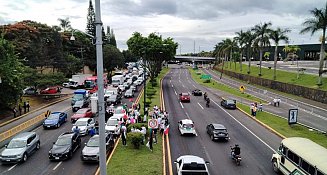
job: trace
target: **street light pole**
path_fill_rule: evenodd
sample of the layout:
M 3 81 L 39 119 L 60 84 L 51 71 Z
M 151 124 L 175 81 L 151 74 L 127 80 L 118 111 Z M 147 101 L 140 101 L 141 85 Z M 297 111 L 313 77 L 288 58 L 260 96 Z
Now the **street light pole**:
M 98 102 L 99 108 L 98 106 L 99 119 L 98 117 L 99 123 L 99 142 L 100 146 L 99 153 L 99 159 L 100 175 L 106 175 L 106 158 L 105 127 L 105 116 L 104 95 L 104 91 L 103 70 L 103 65 L 102 36 L 102 26 L 101 15 L 100 4 L 100 0 L 95 0 L 95 14 L 96 36 L 96 41 L 95 45 L 96 45 L 97 67 L 97 73 L 98 95 Z
M 146 77 L 146 65 L 145 56 L 144 54 L 143 63 L 143 67 L 144 81 L 144 95 L 143 93 L 144 97 L 144 105 L 143 103 L 144 107 L 144 115 L 146 111 L 146 80 L 147 82 Z

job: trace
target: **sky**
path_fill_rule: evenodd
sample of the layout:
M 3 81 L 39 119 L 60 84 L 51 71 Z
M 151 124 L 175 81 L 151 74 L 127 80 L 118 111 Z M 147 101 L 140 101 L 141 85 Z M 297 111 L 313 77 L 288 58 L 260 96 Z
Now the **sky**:
M 288 35 L 290 39 L 290 44 L 317 44 L 323 32 L 319 32 L 313 36 L 309 33 L 303 35 L 298 33 L 303 27 L 302 23 L 307 19 L 311 17 L 310 10 L 316 8 L 320 9 L 325 7 L 327 1 L 323 0 L 100 0 L 101 12 L 101 17 L 104 27 L 109 26 L 113 29 L 119 50 L 127 50 L 126 41 L 131 37 L 134 32 L 140 32 L 143 36 L 147 36 L 151 33 L 155 32 L 164 38 L 171 37 L 180 45 L 175 53 L 196 53 L 203 51 L 212 51 L 215 45 L 224 39 L 234 37 L 236 32 L 241 30 L 245 31 L 260 23 L 271 22 L 273 30 L 278 27 L 291 29 L 291 31 Z M 58 18 L 64 18 L 68 17 L 73 28 L 85 31 L 86 25 L 87 10 L 89 5 L 89 0 L 0 0 L 0 25 L 13 23 L 25 20 L 31 20 L 46 24 L 50 26 L 59 25 Z M 96 1 L 92 0 L 93 6 Z

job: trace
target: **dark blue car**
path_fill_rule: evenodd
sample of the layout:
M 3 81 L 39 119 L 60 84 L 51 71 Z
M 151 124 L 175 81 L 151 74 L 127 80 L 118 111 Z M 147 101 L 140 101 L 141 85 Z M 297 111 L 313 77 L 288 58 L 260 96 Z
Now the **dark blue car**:
M 44 129 L 51 128 L 59 128 L 63 123 L 67 121 L 67 113 L 61 112 L 54 112 L 52 113 L 44 120 L 43 125 Z

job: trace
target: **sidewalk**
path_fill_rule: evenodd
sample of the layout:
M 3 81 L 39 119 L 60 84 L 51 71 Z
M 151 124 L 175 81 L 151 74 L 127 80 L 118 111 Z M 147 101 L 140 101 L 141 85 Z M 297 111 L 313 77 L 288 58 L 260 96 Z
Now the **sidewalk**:
M 263 110 L 270 113 L 280 116 L 287 119 L 289 114 L 289 109 L 299 109 L 298 122 L 308 126 L 314 129 L 319 130 L 326 132 L 327 130 L 327 105 L 307 99 L 304 99 L 300 101 L 296 100 L 271 92 L 268 90 L 263 90 L 253 86 L 246 84 L 247 88 L 246 93 L 257 97 L 266 101 L 271 102 L 271 104 L 263 104 Z M 238 89 L 243 83 L 237 81 L 230 78 L 225 75 L 221 80 L 215 72 L 205 70 L 203 71 L 212 75 L 212 79 L 221 83 L 226 84 L 231 87 Z M 249 106 L 250 111 L 250 104 L 254 102 L 223 92 L 214 89 L 210 89 L 210 92 L 220 97 L 228 98 L 238 100 L 236 101 Z M 273 106 L 273 99 L 277 97 L 281 97 L 281 102 L 280 107 Z

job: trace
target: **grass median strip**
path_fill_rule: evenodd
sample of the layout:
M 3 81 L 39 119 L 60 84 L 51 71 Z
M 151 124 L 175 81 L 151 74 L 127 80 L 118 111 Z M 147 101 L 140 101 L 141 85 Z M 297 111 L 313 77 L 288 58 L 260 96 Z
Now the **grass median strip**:
M 138 175 L 144 175 L 163 174 L 162 161 L 163 163 L 162 156 L 162 144 L 162 140 L 159 132 L 157 136 L 158 143 L 153 145 L 153 152 L 151 152 L 149 148 L 142 144 L 139 149 L 135 149 L 127 137 L 127 146 L 123 146 L 121 142 L 118 145 L 107 167 L 107 173 L 113 175 L 129 174 Z M 160 106 L 160 79 L 170 70 L 165 68 L 164 68 L 159 75 L 156 80 L 156 86 L 152 87 L 150 83 L 147 83 L 146 92 L 147 96 L 147 101 L 151 102 L 149 109 L 152 109 L 154 105 Z M 141 114 L 143 111 L 143 95 L 139 102 L 141 105 Z M 150 92 L 150 94 L 147 93 Z
M 201 85 L 211 88 L 217 89 L 234 95 L 243 98 L 248 99 L 252 101 L 258 101 L 256 102 L 262 101 L 260 102 L 265 102 L 265 101 L 250 95 L 251 94 L 241 93 L 238 89 L 230 88 L 230 87 L 225 85 L 221 83 L 219 83 L 211 79 L 212 80 L 208 83 L 204 83 L 204 80 L 200 78 L 202 76 L 196 73 L 199 72 L 201 72 L 202 75 L 204 73 L 198 70 L 189 69 L 190 72 L 193 79 L 194 80 Z

